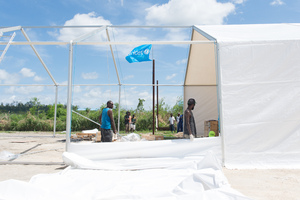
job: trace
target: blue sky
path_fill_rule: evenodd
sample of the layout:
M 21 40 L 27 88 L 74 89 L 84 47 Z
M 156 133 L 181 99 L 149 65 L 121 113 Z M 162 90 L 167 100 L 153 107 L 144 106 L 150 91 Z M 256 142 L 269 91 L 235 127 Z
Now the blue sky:
M 291 23 L 299 23 L 300 15 L 300 0 L 175 0 L 139 1 L 117 0 L 54 0 L 50 1 L 40 0 L 0 0 L 0 27 L 23 26 L 53 26 L 76 25 L 98 25 L 102 24 L 121 25 L 180 25 L 237 24 Z M 114 84 L 118 83 L 113 61 L 108 46 L 80 46 L 74 45 L 74 84 Z M 0 84 L 54 84 L 29 46 L 11 46 L 0 64 Z M 156 79 L 162 84 L 183 84 L 189 45 L 154 45 L 150 57 L 156 59 Z M 112 41 L 189 40 L 191 36 L 191 29 L 128 29 L 117 28 L 108 30 Z M 151 62 L 128 64 L 124 57 L 136 46 L 132 45 L 117 45 L 113 46 L 120 77 L 122 83 L 133 84 L 152 84 L 152 66 Z M 87 107 L 95 109 L 108 100 L 118 101 L 118 86 L 97 87 L 87 86 L 74 86 L 73 103 L 83 109 Z M 32 97 L 36 97 L 44 104 L 54 104 L 55 92 L 54 87 L 42 86 L 29 87 L 21 86 L 0 86 L 1 95 L 0 102 L 9 103 L 16 101 L 28 102 Z M 60 84 L 67 84 L 68 60 L 68 46 L 35 46 L 55 79 Z M 26 28 L 26 32 L 32 41 L 69 41 L 93 29 L 33 29 Z M 126 108 L 135 108 L 138 102 L 138 98 L 146 99 L 145 106 L 148 110 L 151 106 L 152 87 L 126 86 L 122 88 L 122 99 L 121 104 Z M 183 88 L 175 87 L 160 87 L 159 92 L 160 98 L 164 98 L 168 105 L 174 105 L 178 96 L 182 96 Z M 59 87 L 58 101 L 66 104 L 66 87 Z M 107 41 L 105 33 L 101 32 L 87 41 Z M 24 37 L 20 31 L 16 31 L 15 41 L 25 41 Z M 1 37 L 0 41 L 4 41 L 8 38 Z M 0 50 L 5 49 L 2 44 Z

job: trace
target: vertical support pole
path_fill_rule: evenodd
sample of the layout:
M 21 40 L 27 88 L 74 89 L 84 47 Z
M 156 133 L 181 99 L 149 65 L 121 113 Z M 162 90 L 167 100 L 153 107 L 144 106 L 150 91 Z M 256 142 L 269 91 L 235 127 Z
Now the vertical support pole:
M 159 102 L 158 87 L 158 81 L 157 79 L 156 93 L 157 107 L 157 111 L 156 115 L 157 123 L 156 127 L 158 131 L 159 125 L 158 117 L 159 111 Z
M 54 128 L 53 133 L 54 131 L 53 137 L 55 137 L 56 131 L 56 124 L 57 110 L 57 104 L 58 90 L 58 85 L 54 86 L 56 87 L 55 98 L 55 104 L 54 119 L 54 125 L 53 130 Z
M 119 101 L 118 116 L 118 133 L 120 133 L 120 117 L 121 103 L 121 84 L 119 84 Z
M 66 151 L 70 150 L 69 149 L 71 132 L 71 114 L 72 107 L 71 109 L 72 103 L 72 79 L 73 61 L 73 41 L 70 41 L 69 48 L 69 62 L 68 79 L 68 85 L 67 102 L 67 114 L 66 131 Z
M 152 79 L 153 89 L 153 117 L 152 132 L 154 136 L 155 126 L 155 61 L 153 58 L 153 75 Z
M 184 131 L 185 121 L 185 114 L 184 116 L 185 112 L 186 98 L 186 92 L 185 91 L 186 87 L 184 82 L 183 89 L 183 113 L 182 111 L 183 119 L 183 124 L 182 129 L 183 127 L 182 131 Z
M 222 164 L 225 168 L 226 156 L 225 150 L 226 152 L 225 145 L 225 137 L 223 129 L 223 120 L 222 101 L 222 80 L 221 71 L 219 53 L 219 45 L 216 40 L 215 43 L 214 48 L 215 54 L 215 58 L 217 77 L 217 96 L 218 110 L 219 120 L 218 125 L 219 123 L 219 129 L 221 138 L 222 156 Z

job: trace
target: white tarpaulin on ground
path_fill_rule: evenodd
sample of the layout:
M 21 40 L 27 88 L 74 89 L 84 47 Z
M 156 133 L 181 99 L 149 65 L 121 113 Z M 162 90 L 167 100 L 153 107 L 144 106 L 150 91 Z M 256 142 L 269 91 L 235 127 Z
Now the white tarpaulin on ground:
M 220 124 L 220 130 L 223 140 L 224 165 L 229 168 L 300 168 L 300 55 L 300 24 L 258 24 L 256 25 L 224 25 L 196 26 L 193 32 L 192 40 L 211 40 L 215 42 L 210 44 L 193 44 L 191 47 L 185 83 L 185 101 L 189 98 L 195 98 L 197 103 L 194 111 L 198 132 L 203 135 L 203 124 L 205 120 L 218 120 L 217 110 L 219 110 Z
M 70 166 L 60 173 L 50 174 L 42 174 L 32 177 L 29 183 L 15 180 L 9 180 L 0 182 L 0 199 L 28 199 L 32 200 L 37 199 L 74 199 L 143 199 L 159 199 L 163 200 L 170 199 L 195 199 L 250 200 L 248 198 L 231 188 L 222 172 L 222 168 L 220 164 L 220 150 L 216 151 L 216 156 L 213 150 L 220 142 L 220 138 L 207 138 L 206 142 L 202 139 L 196 139 L 192 142 L 188 140 L 150 141 L 115 143 L 87 144 L 72 144 L 73 152 L 78 151 L 80 155 L 66 151 L 63 155 L 64 162 Z M 141 144 L 146 150 L 138 153 Z

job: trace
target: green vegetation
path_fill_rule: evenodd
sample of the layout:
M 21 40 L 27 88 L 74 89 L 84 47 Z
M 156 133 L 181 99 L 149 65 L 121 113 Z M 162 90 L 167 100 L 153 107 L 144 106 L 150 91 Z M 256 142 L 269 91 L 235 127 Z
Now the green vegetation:
M 44 105 L 40 103 L 38 98 L 34 97 L 28 102 L 24 104 L 19 102 L 15 102 L 5 105 L 1 102 L 0 109 L 0 131 L 53 131 L 55 105 Z M 140 99 L 136 109 L 130 109 L 131 115 L 135 115 L 137 119 L 136 126 L 137 131 L 142 132 L 151 132 L 152 128 L 152 110 L 148 111 L 144 109 L 144 99 Z M 164 99 L 160 99 L 158 109 L 159 107 L 159 114 L 158 119 L 159 123 L 159 127 L 168 127 L 168 119 L 171 112 L 175 117 L 179 111 L 179 113 L 183 113 L 183 102 L 182 97 L 178 97 L 175 105 L 171 107 L 165 103 Z M 96 124 L 72 112 L 72 118 L 71 131 L 78 131 L 99 128 Z M 58 131 L 62 131 L 66 130 L 66 105 L 60 104 L 57 105 L 56 130 Z M 107 106 L 104 104 L 97 110 L 92 110 L 88 108 L 78 111 L 78 106 L 73 106 L 73 109 L 83 115 L 97 122 L 99 121 L 100 111 Z M 123 109 L 121 107 L 120 116 L 120 131 L 125 131 L 124 117 L 127 110 Z M 118 108 L 119 104 L 115 102 L 115 106 L 113 110 L 114 119 L 117 127 L 118 127 Z M 168 134 L 167 130 L 161 134 Z

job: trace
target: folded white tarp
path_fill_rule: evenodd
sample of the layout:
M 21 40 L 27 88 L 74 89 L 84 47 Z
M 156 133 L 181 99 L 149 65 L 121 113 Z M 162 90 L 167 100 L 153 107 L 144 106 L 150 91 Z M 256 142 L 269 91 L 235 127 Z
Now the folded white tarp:
M 148 159 L 134 159 L 128 162 L 135 163 L 139 163 L 136 167 L 122 166 L 123 160 L 119 159 L 120 167 L 116 161 L 112 162 L 106 160 L 102 162 L 95 162 L 72 153 L 64 153 L 64 158 L 71 166 L 60 173 L 52 174 L 42 174 L 34 176 L 29 183 L 15 180 L 11 180 L 0 182 L 0 199 L 28 199 L 32 200 L 37 199 L 115 199 L 190 199 L 219 199 L 226 200 L 228 199 L 245 200 L 249 199 L 230 187 L 226 178 L 223 174 L 219 163 L 212 153 L 209 152 L 202 160 L 191 160 L 187 162 L 181 159 L 171 158 L 167 159 L 173 164 L 171 165 L 166 161 L 164 165 L 160 163 L 161 159 L 151 159 L 152 169 L 145 169 L 141 170 L 144 162 L 149 163 Z M 110 166 L 113 170 L 109 171 Z
M 210 138 L 197 138 L 192 142 L 188 139 L 165 140 L 155 141 L 128 142 L 99 143 L 71 143 L 69 147 L 69 152 L 75 153 L 81 156 L 91 160 L 96 161 L 110 159 L 135 158 L 155 158 L 174 157 L 183 159 L 183 158 L 191 156 L 202 157 L 206 154 L 206 151 L 213 151 L 217 158 L 221 161 L 221 137 L 212 137 Z
M 196 139 L 192 142 L 188 140 L 162 141 L 131 142 L 119 143 L 109 143 L 93 145 L 76 145 L 72 144 L 72 150 L 79 153 L 65 152 L 63 155 L 64 162 L 70 166 L 60 173 L 50 174 L 40 174 L 33 177 L 29 183 L 21 181 L 11 180 L 0 182 L 0 199 L 28 199 L 32 200 L 37 199 L 70 199 L 74 200 L 79 199 L 176 199 L 197 199 L 248 200 L 248 198 L 231 188 L 226 178 L 223 174 L 219 156 L 215 156 L 214 147 L 220 142 L 220 138 L 209 138 L 206 140 L 200 139 Z M 220 154 L 219 149 L 216 154 Z

